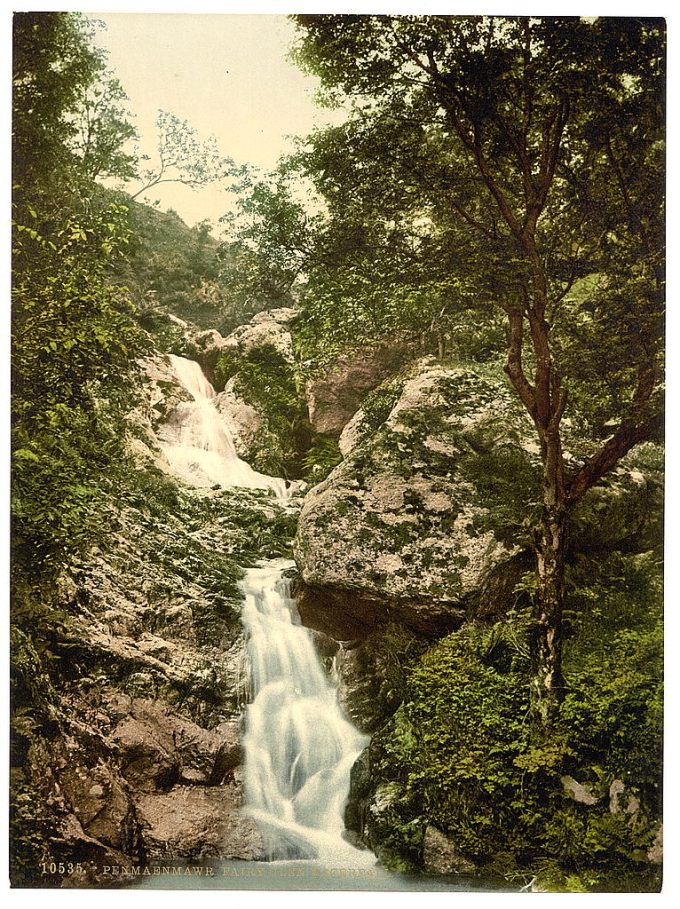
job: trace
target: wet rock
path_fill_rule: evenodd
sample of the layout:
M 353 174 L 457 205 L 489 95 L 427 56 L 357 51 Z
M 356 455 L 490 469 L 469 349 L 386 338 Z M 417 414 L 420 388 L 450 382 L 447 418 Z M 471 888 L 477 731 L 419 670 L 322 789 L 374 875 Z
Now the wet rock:
M 318 630 L 309 629 L 312 641 L 319 657 L 329 673 L 332 670 L 333 664 L 340 647 L 338 641 Z
M 470 874 L 476 870 L 476 866 L 470 861 L 458 852 L 454 845 L 442 832 L 432 825 L 428 825 L 425 830 L 423 842 L 423 870 L 428 873 L 437 874 Z
M 423 650 L 423 642 L 410 631 L 391 624 L 386 628 L 372 633 L 364 640 L 354 646 L 341 646 L 336 657 L 336 665 L 339 681 L 339 698 L 348 715 L 359 730 L 369 734 L 379 728 L 395 711 L 403 700 L 406 684 L 405 666 L 410 651 L 413 656 Z

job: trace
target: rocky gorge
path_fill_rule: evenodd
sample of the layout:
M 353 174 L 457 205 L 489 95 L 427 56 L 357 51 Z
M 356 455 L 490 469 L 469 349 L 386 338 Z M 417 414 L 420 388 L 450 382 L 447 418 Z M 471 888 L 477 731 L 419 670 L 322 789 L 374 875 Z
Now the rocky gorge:
M 49 718 L 49 734 L 27 728 L 22 739 L 24 771 L 17 783 L 17 855 L 36 853 L 21 833 L 39 804 L 45 807 L 37 825 L 46 851 L 83 866 L 74 876 L 39 878 L 41 886 L 96 884 L 101 865 L 172 858 L 263 860 L 262 832 L 243 808 L 244 709 L 249 699 L 249 669 L 240 617 L 242 571 L 260 560 L 295 557 L 291 583 L 301 621 L 309 629 L 321 662 L 337 679 L 339 703 L 359 732 L 372 738 L 352 768 L 345 834 L 355 845 L 371 848 L 385 867 L 445 876 L 490 871 L 526 881 L 542 866 L 545 882 L 576 872 L 553 856 L 567 829 L 611 839 L 634 873 L 649 874 L 661 857 L 657 793 L 616 755 L 608 767 L 593 742 L 564 739 L 559 753 L 541 751 L 522 729 L 527 667 L 524 635 L 533 555 L 525 505 L 537 498 L 537 452 L 526 416 L 516 404 L 500 369 L 492 363 L 443 362 L 411 348 L 357 350 L 315 374 L 303 375 L 295 347 L 295 309 L 264 311 L 226 337 L 169 317 L 170 346 L 140 362 L 135 403 L 127 417 L 127 443 L 135 474 L 111 501 L 106 540 L 64 571 L 53 597 L 64 624 L 54 635 L 59 683 L 46 675 L 30 679 L 31 653 L 24 651 L 26 683 Z M 574 602 L 600 603 L 593 619 L 572 619 L 574 700 L 570 708 L 580 730 L 589 720 L 577 692 L 594 681 L 590 653 L 605 641 L 634 663 L 639 642 L 626 641 L 624 626 L 635 612 L 650 655 L 655 650 L 649 617 L 627 601 L 632 583 L 642 603 L 655 604 L 661 459 L 651 443 L 632 452 L 608 482 L 594 489 L 579 511 L 570 543 Z M 172 365 L 177 355 L 197 361 L 217 389 L 212 404 L 229 429 L 237 457 L 261 472 L 291 461 L 316 438 L 338 453 L 320 472 L 289 471 L 284 501 L 255 482 L 248 488 L 179 476 L 168 450 L 179 439 L 181 410 L 191 398 Z M 631 685 L 640 723 L 648 730 L 635 758 L 644 777 L 644 747 L 654 748 L 654 719 L 639 697 L 651 684 L 647 677 Z M 507 817 L 499 800 L 514 800 L 523 785 L 532 817 Z M 614 594 L 602 592 L 611 573 L 626 580 Z M 302 430 L 281 419 L 293 412 L 307 417 Z M 620 722 L 615 709 L 604 709 L 603 724 Z M 606 684 L 616 686 L 617 668 L 610 665 Z M 545 840 L 537 816 L 554 827 Z

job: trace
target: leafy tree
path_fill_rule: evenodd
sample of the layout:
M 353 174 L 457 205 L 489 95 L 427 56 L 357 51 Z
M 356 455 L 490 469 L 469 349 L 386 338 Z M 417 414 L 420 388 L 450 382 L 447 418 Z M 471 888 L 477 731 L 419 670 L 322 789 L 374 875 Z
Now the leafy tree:
M 140 174 L 143 184 L 132 196 L 133 200 L 149 190 L 163 183 L 179 183 L 192 187 L 199 187 L 219 179 L 224 176 L 227 169 L 231 162 L 221 156 L 214 137 L 201 141 L 198 137 L 196 130 L 186 121 L 169 112 L 159 111 L 156 123 L 158 135 L 157 160 L 155 164 L 142 170 Z M 150 160 L 148 156 L 142 156 L 142 160 Z
M 109 267 L 127 246 L 126 208 L 112 201 L 92 181 L 92 165 L 77 139 L 84 99 L 106 95 L 108 84 L 102 54 L 91 47 L 92 26 L 79 15 L 53 13 L 17 14 L 14 21 L 13 177 L 14 181 L 12 355 L 14 578 L 17 589 L 36 585 L 59 570 L 67 555 L 86 545 L 100 509 L 99 483 L 122 454 L 122 436 L 117 425 L 129 361 L 142 348 L 142 338 L 124 294 L 110 285 Z M 110 159 L 104 155 L 105 144 L 93 139 L 90 150 L 100 155 L 99 172 L 117 170 L 121 146 L 109 143 Z M 118 135 L 124 143 L 127 129 Z
M 128 143 L 137 137 L 136 130 L 129 120 L 130 114 L 124 103 L 128 98 L 117 78 L 103 74 L 98 81 L 84 90 L 79 100 L 76 122 L 78 131 L 72 142 L 73 151 L 80 161 L 80 166 L 86 179 L 92 181 L 99 177 L 118 177 L 128 180 L 136 175 L 137 157 L 128 147 Z
M 25 192 L 31 192 L 34 206 L 39 199 L 46 201 L 47 194 L 51 192 L 53 204 L 67 193 L 73 176 L 73 155 L 68 143 L 77 133 L 75 115 L 81 90 L 93 81 L 100 65 L 100 60 L 87 45 L 85 21 L 81 17 L 35 13 L 15 13 L 13 23 L 13 96 L 14 114 L 12 123 L 14 200 L 18 206 Z
M 368 313 L 383 331 L 411 305 L 417 317 L 420 307 L 413 289 L 424 275 L 443 316 L 451 300 L 459 310 L 482 303 L 505 321 L 505 371 L 536 429 L 542 460 L 542 518 L 535 537 L 538 584 L 532 632 L 532 716 L 538 734 L 553 724 L 562 696 L 562 625 L 565 551 L 570 511 L 638 441 L 650 438 L 661 426 L 661 353 L 663 322 L 663 102 L 664 28 L 660 20 L 551 18 L 340 16 L 295 16 L 302 33 L 297 58 L 319 76 L 331 99 L 353 99 L 353 113 L 346 127 L 314 138 L 303 162 L 328 205 L 329 221 L 315 249 L 331 248 L 337 268 L 320 271 L 308 294 L 326 303 L 339 282 L 347 287 L 339 318 Z M 575 461 L 563 452 L 564 417 L 588 427 Z

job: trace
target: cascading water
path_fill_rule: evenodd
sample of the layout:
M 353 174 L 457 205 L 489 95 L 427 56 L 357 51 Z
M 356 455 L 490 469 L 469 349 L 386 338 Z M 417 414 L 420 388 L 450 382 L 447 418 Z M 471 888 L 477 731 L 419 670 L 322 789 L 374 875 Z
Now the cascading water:
M 170 355 L 169 359 L 179 382 L 194 400 L 180 403 L 171 421 L 163 429 L 163 450 L 174 472 L 191 485 L 271 489 L 280 499 L 288 496 L 285 479 L 258 473 L 237 455 L 229 426 L 214 404 L 215 392 L 198 363 L 176 355 Z
M 280 560 L 247 570 L 242 586 L 245 596 L 243 618 L 251 667 L 251 700 L 246 714 L 245 763 L 246 806 L 262 831 L 268 856 L 273 859 L 325 859 L 336 865 L 339 859 L 352 864 L 373 864 L 374 855 L 355 849 L 342 839 L 343 816 L 352 765 L 368 740 L 345 719 L 338 703 L 336 690 L 323 670 L 309 631 L 301 625 L 284 571 L 294 563 Z
M 319 859 L 336 865 L 340 857 L 346 865 L 373 865 L 373 853 L 357 850 L 342 838 L 344 809 L 352 764 L 368 741 L 344 717 L 337 699 L 337 691 L 321 665 L 309 631 L 302 626 L 284 572 L 295 564 L 278 559 L 247 570 L 242 585 L 244 596 L 243 619 L 251 671 L 251 702 L 247 708 L 244 744 L 246 807 L 260 827 L 269 859 Z M 194 400 L 181 403 L 162 431 L 162 447 L 174 473 L 191 485 L 272 489 L 280 500 L 289 496 L 284 479 L 259 474 L 237 456 L 230 428 L 214 404 L 215 392 L 198 363 L 179 356 L 169 356 L 176 377 Z

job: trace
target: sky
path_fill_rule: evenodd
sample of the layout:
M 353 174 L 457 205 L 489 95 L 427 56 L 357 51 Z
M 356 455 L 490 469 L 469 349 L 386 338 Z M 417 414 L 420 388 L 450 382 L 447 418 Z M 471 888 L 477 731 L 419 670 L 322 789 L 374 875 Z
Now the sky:
M 90 16 L 105 23 L 95 42 L 109 53 L 108 63 L 129 97 L 128 105 L 140 136 L 140 149 L 154 160 L 156 145 L 155 119 L 160 108 L 188 121 L 202 138 L 215 135 L 221 153 L 240 163 L 250 163 L 266 169 L 274 167 L 279 157 L 293 148 L 291 136 L 308 134 L 314 126 L 339 121 L 341 114 L 315 106 L 314 95 L 319 83 L 286 59 L 295 37 L 295 27 L 285 16 L 234 14 L 94 14 Z M 214 222 L 234 204 L 233 195 L 217 183 L 197 190 L 177 184 L 163 184 L 138 201 L 160 201 L 160 209 L 174 208 L 189 225 L 207 218 Z M 125 188 L 133 192 L 140 186 L 133 182 Z

